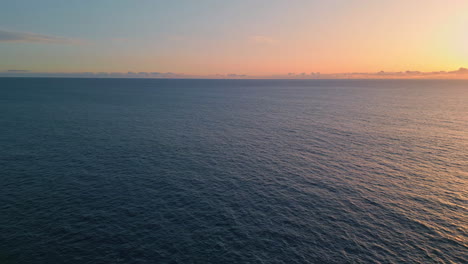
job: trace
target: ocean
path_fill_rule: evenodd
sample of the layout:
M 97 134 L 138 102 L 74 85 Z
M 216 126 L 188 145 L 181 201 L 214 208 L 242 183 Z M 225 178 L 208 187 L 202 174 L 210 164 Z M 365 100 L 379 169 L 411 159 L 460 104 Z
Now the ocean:
M 0 78 L 0 263 L 340 263 L 468 263 L 468 81 L 458 80 L 211 80 L 123 79 Z

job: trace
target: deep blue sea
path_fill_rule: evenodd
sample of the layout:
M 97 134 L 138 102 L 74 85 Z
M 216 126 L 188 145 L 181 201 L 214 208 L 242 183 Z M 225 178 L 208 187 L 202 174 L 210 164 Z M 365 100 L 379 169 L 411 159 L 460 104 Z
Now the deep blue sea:
M 446 80 L 211 80 L 0 78 L 0 263 L 78 263 L 421 263 L 468 263 L 468 81 Z

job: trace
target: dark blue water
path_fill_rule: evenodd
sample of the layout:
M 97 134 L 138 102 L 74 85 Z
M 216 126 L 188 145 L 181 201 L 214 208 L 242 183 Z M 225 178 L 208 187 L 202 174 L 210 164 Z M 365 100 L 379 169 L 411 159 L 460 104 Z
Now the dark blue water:
M 468 263 L 467 196 L 468 192 L 468 81 L 382 80 L 204 80 L 84 79 L 14 79 L 2 78 L 0 85 L 0 263 L 439 263 Z

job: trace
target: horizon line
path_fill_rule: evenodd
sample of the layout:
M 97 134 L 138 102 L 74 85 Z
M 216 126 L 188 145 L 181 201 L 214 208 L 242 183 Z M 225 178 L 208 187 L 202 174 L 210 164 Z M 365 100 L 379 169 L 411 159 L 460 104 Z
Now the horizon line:
M 408 71 L 388 72 L 383 71 L 375 72 L 360 72 L 338 73 L 323 73 L 318 72 L 302 73 L 273 74 L 267 75 L 232 74 L 191 74 L 167 72 L 135 72 L 129 71 L 125 73 L 123 72 L 37 72 L 26 70 L 8 70 L 0 71 L 0 77 L 5 77 L 56 78 L 110 78 L 117 79 L 121 78 L 136 79 L 468 79 L 468 69 L 461 66 L 458 70 L 446 71 L 435 71 L 427 72 L 406 70 Z
M 177 78 L 163 77 L 159 78 L 149 77 L 91 77 L 69 76 L 0 76 L 0 79 L 112 79 L 135 80 L 215 80 L 256 80 L 275 80 L 282 81 L 280 80 L 295 81 L 315 81 L 323 80 L 321 81 L 332 80 L 396 80 L 406 80 L 410 81 L 425 80 L 450 80 L 467 81 L 468 77 L 458 78 L 318 78 L 314 79 L 310 78 L 306 79 L 306 78 L 301 79 L 299 78 L 200 78 L 189 77 L 183 78 Z

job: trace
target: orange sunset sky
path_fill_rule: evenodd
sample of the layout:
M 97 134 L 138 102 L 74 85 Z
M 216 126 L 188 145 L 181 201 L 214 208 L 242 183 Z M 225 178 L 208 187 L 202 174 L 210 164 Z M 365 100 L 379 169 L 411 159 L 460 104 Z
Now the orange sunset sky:
M 2 4 L 0 12 L 0 71 L 4 74 L 66 74 L 87 72 L 97 75 L 154 77 L 163 76 L 212 77 L 221 76 L 244 77 L 282 77 L 293 76 L 314 77 L 319 76 L 390 77 L 425 77 L 464 78 L 468 76 L 463 67 L 468 67 L 468 0 L 404 0 L 382 1 L 360 0 L 300 1 L 267 1 L 262 0 L 240 1 L 111 1 L 66 1 L 45 0 L 41 1 L 11 1 Z M 382 70 L 388 74 L 376 74 Z

